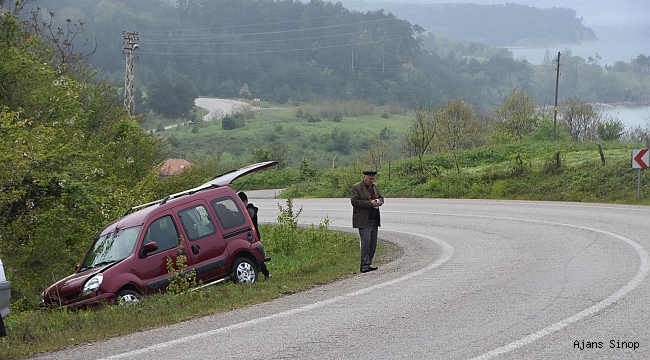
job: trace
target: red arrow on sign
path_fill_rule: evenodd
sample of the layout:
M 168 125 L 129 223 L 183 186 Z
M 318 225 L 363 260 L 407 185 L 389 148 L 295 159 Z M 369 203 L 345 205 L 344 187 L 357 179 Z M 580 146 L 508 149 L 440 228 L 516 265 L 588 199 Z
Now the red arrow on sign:
M 638 153 L 634 158 L 634 160 L 640 167 L 644 169 L 648 168 L 648 164 L 645 162 L 643 158 L 646 153 L 648 152 L 648 149 L 640 149 Z

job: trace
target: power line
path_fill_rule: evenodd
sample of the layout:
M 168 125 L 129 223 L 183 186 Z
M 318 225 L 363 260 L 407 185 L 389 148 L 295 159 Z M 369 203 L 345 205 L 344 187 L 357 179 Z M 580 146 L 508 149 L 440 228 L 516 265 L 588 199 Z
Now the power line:
M 142 54 L 161 55 L 233 55 L 244 55 L 259 54 L 282 53 L 302 51 L 311 51 L 344 47 L 347 47 L 361 45 L 373 44 L 395 40 L 406 39 L 414 39 L 410 36 L 405 37 L 400 37 L 377 40 L 345 44 L 320 46 L 314 47 L 300 48 L 277 50 L 254 51 L 234 52 L 163 52 L 143 51 Z

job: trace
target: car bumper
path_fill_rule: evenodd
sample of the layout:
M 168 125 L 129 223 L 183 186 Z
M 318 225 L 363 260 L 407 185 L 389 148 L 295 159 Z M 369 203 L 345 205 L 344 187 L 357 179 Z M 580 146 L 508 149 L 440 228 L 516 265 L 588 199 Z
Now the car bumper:
M 11 295 L 11 286 L 9 282 L 0 282 L 0 314 L 2 318 L 6 317 L 10 313 L 9 306 Z
M 271 260 L 271 258 L 266 256 L 264 248 L 262 244 L 258 242 L 258 243 L 255 249 L 256 249 L 259 254 L 261 255 L 261 260 L 259 256 L 258 259 L 261 262 L 266 262 Z
M 111 293 L 103 293 L 90 297 L 86 297 L 78 299 L 73 299 L 62 304 L 64 307 L 75 308 L 83 308 L 97 306 L 103 304 L 115 304 L 115 294 Z M 57 303 L 44 304 L 49 307 L 57 307 L 60 305 Z

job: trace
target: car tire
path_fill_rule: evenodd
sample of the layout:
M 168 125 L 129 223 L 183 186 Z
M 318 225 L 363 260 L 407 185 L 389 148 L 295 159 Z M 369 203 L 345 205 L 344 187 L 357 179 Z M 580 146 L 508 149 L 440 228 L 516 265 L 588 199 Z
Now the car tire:
M 116 302 L 121 305 L 124 304 L 137 303 L 141 301 L 142 295 L 136 291 L 128 289 L 123 289 L 118 292 L 116 298 Z
M 238 258 L 234 263 L 232 270 L 232 274 L 233 282 L 237 284 L 253 283 L 257 281 L 258 275 L 258 271 L 256 267 L 252 261 L 246 258 Z

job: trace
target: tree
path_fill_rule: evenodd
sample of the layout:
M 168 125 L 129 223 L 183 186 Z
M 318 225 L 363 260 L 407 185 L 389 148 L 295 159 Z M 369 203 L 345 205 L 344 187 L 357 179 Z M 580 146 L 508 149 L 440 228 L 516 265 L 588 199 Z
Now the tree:
M 380 168 L 383 162 L 386 161 L 386 158 L 390 152 L 390 149 L 385 139 L 381 136 L 376 136 L 370 148 L 366 152 L 366 161 L 373 166 L 372 167 L 376 169 Z
M 252 95 L 249 89 L 249 87 L 247 83 L 244 83 L 239 92 L 239 96 L 242 98 L 248 99 L 252 98 Z
M 573 141 L 589 141 L 597 139 L 597 127 L 602 117 L 602 112 L 594 107 L 590 104 L 575 97 L 569 97 L 563 104 L 560 111 L 562 124 L 570 135 Z
M 412 149 L 418 158 L 419 168 L 420 172 L 424 170 L 423 159 L 424 156 L 430 149 L 431 144 L 434 139 L 436 132 L 436 122 L 431 109 L 418 105 L 415 110 L 415 120 L 411 131 L 407 134 L 407 138 Z
M 650 71 L 650 56 L 647 56 L 643 54 L 639 54 L 635 59 L 633 59 L 634 64 L 643 72 L 649 73 Z
M 232 130 L 240 127 L 244 127 L 245 125 L 245 120 L 243 116 L 239 113 L 237 113 L 230 116 L 231 115 L 226 115 L 222 120 L 222 128 L 225 130 Z
M 7 265 L 7 275 L 14 284 L 12 302 L 17 309 L 33 308 L 38 304 L 38 294 L 52 278 L 66 275 L 81 257 L 97 230 L 133 204 L 144 200 L 148 193 L 143 187 L 154 173 L 154 168 L 165 156 L 165 141 L 141 131 L 136 119 L 129 118 L 115 95 L 116 88 L 101 82 L 87 82 L 85 76 L 90 70 L 77 61 L 75 71 L 64 72 L 57 67 L 66 60 L 51 60 L 56 51 L 50 49 L 46 33 L 26 21 L 22 22 L 12 12 L 0 15 L 0 100 L 0 181 L 0 255 Z
M 520 140 L 533 131 L 539 122 L 539 115 L 536 110 L 536 105 L 529 94 L 522 89 L 513 89 L 502 105 L 496 108 L 492 113 L 491 118 L 495 131 L 500 132 L 502 137 L 510 138 L 516 140 Z
M 466 148 L 471 148 L 478 140 L 477 136 L 480 125 L 480 121 L 475 114 L 472 106 L 468 103 L 459 99 L 447 102 L 442 108 L 436 109 L 434 115 L 438 130 L 436 136 L 436 142 L 445 150 L 452 152 L 457 170 L 460 173 L 460 169 L 457 154 L 458 150 Z
M 198 96 L 198 92 L 191 82 L 186 78 L 180 78 L 174 81 L 168 75 L 159 75 L 152 83 L 149 88 L 147 105 L 155 112 L 168 117 L 181 117 L 189 114 L 194 106 L 194 101 Z

